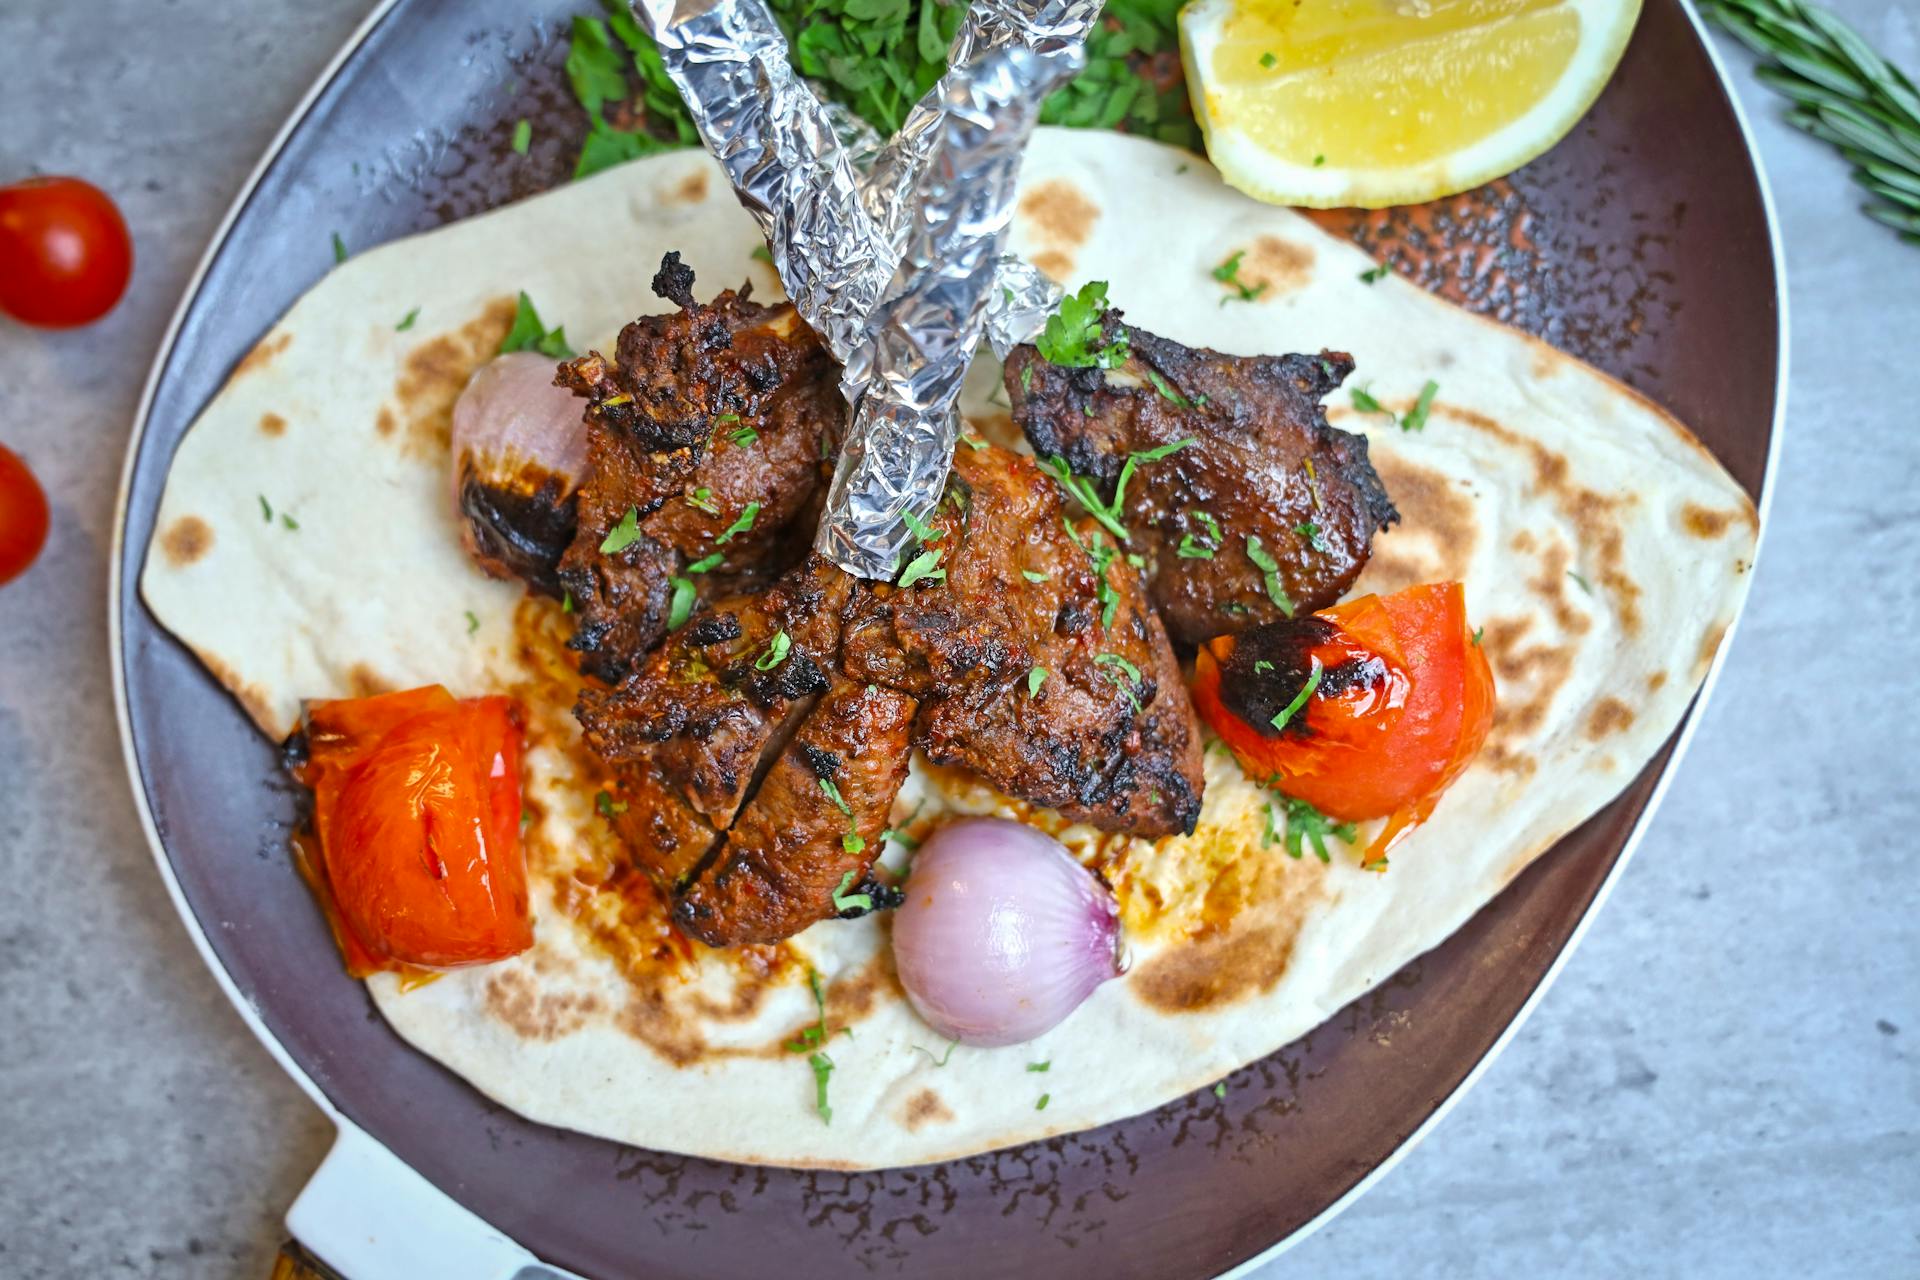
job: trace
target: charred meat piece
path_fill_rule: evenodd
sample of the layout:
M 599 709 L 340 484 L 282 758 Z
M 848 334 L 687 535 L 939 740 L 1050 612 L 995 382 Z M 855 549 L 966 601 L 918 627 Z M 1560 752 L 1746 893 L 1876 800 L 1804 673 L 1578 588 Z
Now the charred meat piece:
M 836 670 L 841 614 L 854 580 L 818 557 L 811 557 L 760 594 L 717 599 L 674 633 L 617 690 L 584 689 L 575 710 L 588 744 L 614 771 L 609 805 L 614 826 L 638 862 L 665 893 L 678 890 L 728 830 L 767 760 L 776 755 Z
M 691 300 L 692 272 L 669 253 L 653 286 L 680 310 L 635 320 L 619 335 L 617 368 L 596 352 L 560 366 L 559 381 L 587 399 L 589 477 L 577 495 L 577 530 L 556 574 L 580 615 L 574 641 L 586 673 L 614 683 L 668 630 L 675 594 L 714 594 L 767 580 L 805 553 L 807 514 L 816 514 L 843 414 L 835 367 L 823 346 L 790 305 L 763 307 L 730 290 L 703 306 Z
M 915 711 L 914 699 L 890 690 L 843 679 L 836 680 L 801 724 L 726 837 L 723 847 L 680 896 L 674 916 L 687 932 L 712 946 L 778 941 L 836 913 L 834 892 L 863 878 L 881 849 L 880 837 L 907 772 L 909 727 Z
M 1329 426 L 1320 401 L 1353 370 L 1346 353 L 1241 357 L 1186 347 L 1120 322 L 1120 312 L 1109 310 L 1102 319 L 1103 340 L 1110 343 L 1124 334 L 1131 349 L 1125 362 L 1111 370 L 1053 365 L 1029 345 L 1012 352 L 1004 374 L 1014 419 L 1042 459 L 1060 458 L 1110 505 L 1131 457 L 1193 441 L 1155 460 L 1136 459 L 1116 515 L 1131 534 L 1126 547 L 1151 563 L 1153 600 L 1172 635 L 1188 644 L 1335 603 L 1367 564 L 1373 535 L 1399 518 L 1368 458 L 1367 440 Z
M 909 585 L 867 584 L 855 598 L 841 656 L 847 676 L 910 694 L 922 703 L 912 739 L 935 762 L 966 767 L 1007 793 L 1101 827 L 1151 837 L 1192 830 L 1199 814 L 1202 781 L 1199 729 L 1167 635 L 1146 601 L 1140 575 L 1092 520 L 1066 524 L 1060 490 L 1027 458 L 991 447 L 961 450 L 921 555 L 938 555 L 932 571 Z

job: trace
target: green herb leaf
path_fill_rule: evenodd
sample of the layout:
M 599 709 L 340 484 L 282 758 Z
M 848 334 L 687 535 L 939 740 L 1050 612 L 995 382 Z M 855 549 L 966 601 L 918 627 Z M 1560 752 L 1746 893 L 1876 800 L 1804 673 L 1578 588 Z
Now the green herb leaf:
M 755 660 L 754 667 L 760 671 L 768 671 L 785 661 L 791 650 L 792 642 L 787 632 L 783 628 L 774 634 L 766 650 Z
M 331 241 L 333 255 L 336 265 L 347 261 L 349 254 L 343 241 L 338 232 L 332 232 Z
M 1583 576 L 1577 572 L 1569 570 L 1567 576 L 1582 588 L 1587 594 L 1592 594 L 1592 588 L 1590 582 Z
M 570 48 L 564 67 L 575 96 L 590 115 L 598 115 L 606 101 L 624 101 L 629 95 L 624 69 L 627 59 L 612 47 L 604 24 L 598 19 L 582 15 L 573 18 Z
M 629 807 L 625 801 L 615 801 L 610 793 L 604 789 L 597 792 L 595 799 L 596 810 L 604 817 L 610 819 L 627 811 Z
M 515 124 L 511 141 L 512 150 L 517 154 L 525 156 L 528 152 L 532 138 L 532 129 L 529 119 L 521 118 Z
M 1251 287 L 1241 280 L 1239 275 L 1241 263 L 1245 255 L 1245 250 L 1237 250 L 1211 271 L 1212 278 L 1226 284 L 1234 290 L 1234 294 L 1222 299 L 1222 305 L 1231 300 L 1252 301 L 1265 292 L 1268 286 L 1265 282 Z
M 1100 497 L 1091 479 L 1074 474 L 1063 457 L 1055 456 L 1040 460 L 1040 466 L 1074 499 L 1117 538 L 1126 539 L 1129 535 L 1126 526 L 1122 524 L 1115 508 Z
M 562 613 L 570 614 L 574 612 L 574 602 L 570 590 L 563 591 Z
M 1400 419 L 1400 427 L 1407 432 L 1422 430 L 1426 424 L 1433 402 L 1438 390 L 1437 382 L 1427 379 L 1412 409 Z
M 1358 827 L 1352 822 L 1335 823 L 1309 802 L 1293 797 L 1281 795 L 1280 799 L 1284 802 L 1286 819 L 1285 846 L 1290 856 L 1297 859 L 1303 855 L 1304 842 L 1311 844 L 1317 857 L 1324 863 L 1331 860 L 1325 844 L 1326 837 L 1331 836 L 1351 845 L 1358 841 Z M 1269 806 L 1269 823 L 1271 827 L 1271 806 Z
M 463 612 L 467 622 L 467 631 L 470 636 L 477 633 L 480 624 L 477 615 L 470 610 Z
M 617 166 L 631 160 L 679 148 L 683 144 L 663 141 L 643 132 L 617 129 L 596 115 L 584 142 L 572 176 L 578 180 Z
M 1035 1104 L 1035 1111 L 1044 1111 L 1050 1102 L 1050 1093 L 1043 1093 L 1039 1098 Z
M 901 513 L 901 518 L 916 539 L 923 544 L 937 541 L 944 537 L 944 532 L 933 528 L 911 511 L 907 510 Z
M 755 428 L 743 425 L 728 433 L 728 439 L 735 445 L 741 447 L 749 446 L 758 441 L 759 434 Z M 758 504 L 749 504 L 750 509 L 758 510 Z
M 901 575 L 897 584 L 901 588 L 909 587 L 922 580 L 934 582 L 945 581 L 946 570 L 936 568 L 944 552 L 939 550 L 926 550 L 910 561 Z
M 960 442 L 976 452 L 988 448 L 988 441 L 963 433 L 959 438 Z
M 773 265 L 773 260 L 770 250 L 766 245 L 762 244 L 754 249 L 750 256 L 754 259 L 769 265 Z
M 301 528 L 299 522 L 290 514 L 283 511 L 281 514 L 281 522 L 284 528 L 290 531 L 297 531 Z
M 1272 717 L 1271 723 L 1275 732 L 1282 731 L 1307 704 L 1324 677 L 1324 668 L 1321 660 L 1315 655 L 1311 660 L 1310 674 L 1301 689 L 1286 707 Z
M 688 574 L 704 574 L 721 565 L 724 561 L 725 557 L 724 553 L 716 551 L 686 566 L 684 571 Z
M 404 332 L 411 329 L 421 311 L 420 307 L 416 306 L 409 311 L 395 327 L 395 332 Z
M 687 505 L 708 515 L 715 516 L 720 515 L 720 509 L 709 486 L 698 486 L 691 494 L 683 495 L 683 500 Z
M 258 495 L 258 500 L 262 513 L 264 522 L 271 523 L 273 516 L 273 510 L 267 499 L 262 495 Z
M 1255 662 L 1253 670 L 1257 674 L 1262 674 L 1276 669 L 1275 664 L 1268 660 L 1260 659 Z
M 571 359 L 575 354 L 566 343 L 563 327 L 549 331 L 544 326 L 535 307 L 526 292 L 522 291 L 518 294 L 515 318 L 499 349 L 499 353 L 533 350 L 556 359 Z
M 670 631 L 679 629 L 690 617 L 697 593 L 694 582 L 689 578 L 675 575 L 670 580 L 672 590 L 667 625 Z
M 1359 412 L 1377 414 L 1391 414 L 1388 410 L 1374 397 L 1365 389 L 1358 387 L 1352 387 L 1350 393 L 1353 407 Z
M 1265 550 L 1258 536 L 1249 535 L 1246 540 L 1247 555 L 1257 568 L 1262 569 L 1265 590 L 1270 599 L 1281 611 L 1284 616 L 1291 618 L 1295 615 L 1295 606 L 1285 591 L 1279 573 L 1279 563 Z
M 831 1124 L 832 1110 L 829 1104 L 829 1083 L 834 1067 L 832 1060 L 825 1052 L 813 1052 L 808 1060 L 814 1075 L 816 1086 L 816 1109 L 824 1123 Z
M 832 905 L 838 913 L 853 909 L 869 911 L 874 907 L 871 895 L 864 893 L 850 894 L 846 892 L 856 879 L 857 873 L 854 869 L 848 869 L 831 896 Z
M 1045 582 L 1050 580 L 1048 573 L 1029 570 L 1022 570 L 1022 576 L 1028 581 L 1034 583 Z
M 936 1059 L 930 1050 L 916 1044 L 910 1045 L 911 1049 L 917 1050 L 925 1054 L 936 1068 L 942 1068 L 948 1064 L 958 1041 L 949 1041 L 945 1055 Z
M 1358 278 L 1361 282 L 1371 285 L 1389 274 L 1390 267 L 1383 263 L 1359 273 Z
M 1114 368 L 1125 362 L 1129 354 L 1128 338 L 1123 328 L 1112 341 L 1103 343 L 1102 317 L 1108 308 L 1106 281 L 1090 281 L 1075 294 L 1063 296 L 1056 312 L 1047 319 L 1043 331 L 1035 340 L 1035 346 L 1043 358 L 1059 366 Z
M 1471 642 L 1474 647 L 1480 647 L 1484 632 L 1484 626 L 1480 626 L 1474 631 L 1471 638 Z
M 737 536 L 751 531 L 762 505 L 757 502 L 750 502 L 743 509 L 741 513 L 716 539 L 716 545 L 725 544 Z
M 642 535 L 638 527 L 637 507 L 630 506 L 620 521 L 601 543 L 599 549 L 602 554 L 614 554 L 624 550 L 640 539 Z
M 1307 542 L 1310 549 L 1317 552 L 1326 553 L 1331 549 L 1319 525 L 1311 520 L 1293 526 L 1293 531 Z
M 827 797 L 845 816 L 852 817 L 852 810 L 835 783 L 832 779 L 823 777 L 817 780 L 821 789 Z
M 1270 69 L 1275 66 L 1277 62 L 1277 58 L 1270 50 L 1261 54 L 1259 62 L 1263 68 Z
M 1161 397 L 1181 408 L 1192 407 L 1190 402 L 1169 384 L 1161 374 L 1150 366 L 1146 366 L 1144 370 L 1149 381 Z
M 1100 653 L 1095 656 L 1095 663 L 1106 668 L 1106 675 L 1126 696 L 1135 714 L 1139 714 L 1143 709 L 1135 690 L 1141 681 L 1141 674 L 1138 668 L 1123 656 L 1115 653 Z
M 1051 1063 L 1049 1059 L 1048 1061 L 1028 1063 L 1025 1069 L 1030 1073 L 1044 1073 L 1050 1071 Z
M 1216 1084 L 1213 1088 L 1213 1093 L 1216 1098 L 1225 1098 L 1227 1091 L 1227 1087 L 1224 1081 Z

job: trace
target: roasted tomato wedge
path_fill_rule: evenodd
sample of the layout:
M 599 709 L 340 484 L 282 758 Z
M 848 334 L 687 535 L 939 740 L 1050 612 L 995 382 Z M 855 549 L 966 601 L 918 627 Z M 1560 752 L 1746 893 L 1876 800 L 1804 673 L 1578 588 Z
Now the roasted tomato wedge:
M 1366 855 L 1375 864 L 1394 841 L 1429 815 L 1440 794 L 1471 762 L 1486 739 L 1494 710 L 1494 683 L 1489 665 L 1468 624 L 1460 583 L 1419 585 L 1384 597 L 1368 595 L 1307 617 L 1278 622 L 1208 641 L 1196 656 L 1195 706 L 1249 774 L 1343 822 L 1385 817 L 1390 821 Z
M 519 845 L 521 732 L 513 702 L 504 696 L 457 700 L 440 686 L 398 693 L 309 704 L 305 720 L 306 756 L 294 775 L 314 791 L 312 838 L 303 842 L 307 873 L 326 908 L 350 972 L 357 977 L 382 969 L 448 968 L 500 960 L 526 949 L 532 941 L 524 858 Z

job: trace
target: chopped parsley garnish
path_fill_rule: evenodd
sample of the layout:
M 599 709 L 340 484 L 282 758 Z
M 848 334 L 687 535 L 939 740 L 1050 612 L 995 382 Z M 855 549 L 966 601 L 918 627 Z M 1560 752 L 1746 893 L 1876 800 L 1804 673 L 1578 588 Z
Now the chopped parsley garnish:
M 959 438 L 960 442 L 976 452 L 988 448 L 988 441 L 963 433 Z
M 1276 65 L 1277 61 L 1276 55 L 1270 51 L 1262 52 L 1259 61 L 1260 65 L 1264 68 L 1270 69 Z
M 515 153 L 523 156 L 527 154 L 532 140 L 532 127 L 530 121 L 525 118 L 521 118 L 515 124 L 511 140 L 511 147 Z
M 1107 308 L 1107 282 L 1091 280 L 1075 294 L 1063 296 L 1056 312 L 1048 318 L 1034 343 L 1041 356 L 1056 366 L 1114 368 L 1125 362 L 1129 354 L 1128 337 L 1123 329 L 1113 341 L 1101 345 L 1103 335 L 1101 319 Z
M 627 811 L 629 806 L 626 802 L 614 800 L 611 794 L 604 789 L 597 792 L 595 799 L 595 808 L 602 816 L 610 819 Z
M 750 426 L 742 425 L 729 432 L 727 437 L 734 445 L 742 447 L 750 446 L 758 440 L 759 434 L 756 429 Z
M 924 544 L 938 541 L 944 536 L 944 532 L 933 528 L 911 511 L 907 510 L 901 513 L 901 518 L 917 540 Z
M 1040 1111 L 1045 1110 L 1050 1101 L 1050 1093 L 1043 1093 L 1039 1098 L 1035 1104 L 1035 1110 Z
M 1022 575 L 1027 581 L 1035 583 L 1045 582 L 1050 580 L 1047 573 L 1032 570 L 1026 570 L 1022 569 Z
M 1026 1066 L 1026 1070 L 1031 1073 L 1044 1073 L 1050 1070 L 1051 1063 L 1049 1059 L 1047 1061 L 1028 1063 Z
M 696 586 L 689 577 L 675 576 L 670 579 L 672 589 L 667 624 L 669 630 L 676 630 L 686 622 L 691 614 L 696 595 Z
M 690 494 L 682 496 L 687 505 L 708 515 L 717 516 L 721 513 L 709 486 L 699 486 Z
M 898 580 L 897 585 L 903 589 L 921 581 L 938 582 L 946 580 L 946 571 L 936 567 L 944 554 L 942 550 L 926 550 L 909 562 Z
M 1255 662 L 1253 670 L 1257 674 L 1261 674 L 1275 669 L 1275 664 L 1268 660 L 1260 659 Z
M 791 650 L 791 640 L 786 630 L 780 629 L 774 634 L 767 648 L 754 662 L 755 670 L 768 671 L 785 661 Z
M 1263 572 L 1265 590 L 1272 601 L 1286 617 L 1291 618 L 1295 615 L 1295 606 L 1283 588 L 1279 574 L 1279 563 L 1265 550 L 1258 536 L 1249 535 L 1246 539 L 1247 554 L 1251 562 Z
M 1587 594 L 1592 594 L 1592 588 L 1590 582 L 1583 576 L 1577 572 L 1569 570 L 1566 575 L 1582 588 Z
M 1272 717 L 1271 724 L 1276 732 L 1283 730 L 1307 704 L 1324 677 L 1324 668 L 1320 659 L 1315 655 L 1311 660 L 1310 674 L 1300 690 L 1286 707 Z
M 1073 473 L 1066 460 L 1058 456 L 1042 460 L 1040 466 L 1104 527 L 1118 539 L 1127 540 L 1130 535 L 1122 520 L 1127 485 L 1141 464 L 1159 461 L 1197 442 L 1197 437 L 1188 437 L 1148 450 L 1131 452 L 1120 469 L 1111 503 L 1102 500 L 1091 479 Z
M 761 507 L 759 502 L 749 502 L 741 513 L 716 539 L 716 545 L 725 544 L 736 536 L 751 531 Z
M 299 522 L 290 514 L 283 512 L 281 514 L 281 522 L 284 528 L 290 531 L 297 531 L 301 528 Z
M 850 806 L 835 783 L 829 778 L 818 779 L 821 788 L 828 798 L 849 820 L 849 830 L 842 838 L 843 849 L 850 853 L 858 853 L 864 849 L 866 840 L 857 833 L 857 824 Z
M 1293 526 L 1293 531 L 1305 540 L 1311 550 L 1323 553 L 1328 552 L 1330 548 L 1319 525 L 1311 520 Z
M 1313 160 L 1313 167 L 1320 167 L 1324 165 L 1326 157 L 1322 154 L 1316 154 Z
M 565 590 L 563 594 L 562 611 L 565 613 L 570 614 L 574 612 L 574 602 L 570 590 Z
M 463 613 L 467 621 L 467 631 L 469 635 L 475 634 L 479 628 L 479 619 L 473 611 L 469 610 Z
M 518 295 L 515 317 L 509 330 L 499 348 L 499 353 L 532 350 L 556 359 L 571 359 L 576 354 L 567 344 L 563 326 L 547 330 L 527 293 L 521 291 Z
M 273 510 L 267 499 L 263 495 L 258 495 L 258 499 L 263 515 L 263 521 L 270 524 L 273 518 Z
M 422 308 L 417 306 L 409 311 L 395 327 L 395 332 L 403 332 L 411 330 Z
M 820 778 L 818 782 L 821 789 L 832 803 L 846 816 L 851 817 L 853 812 L 832 778 Z
M 347 261 L 349 254 L 343 241 L 338 232 L 333 232 L 331 236 L 332 251 L 335 263 L 340 264 Z
M 750 256 L 754 259 L 769 265 L 773 265 L 773 260 L 770 250 L 766 245 L 762 244 L 754 249 Z
M 1400 425 L 1403 430 L 1411 432 L 1423 429 L 1426 424 L 1433 402 L 1438 390 L 1437 382 L 1430 379 L 1426 381 L 1412 409 L 1400 419 Z
M 1217 1083 L 1213 1088 L 1213 1093 L 1216 1098 L 1225 1098 L 1227 1091 L 1226 1083 L 1223 1081 Z
M 829 1104 L 829 1083 L 834 1066 L 829 1056 L 823 1051 L 816 1051 L 810 1055 L 808 1061 L 814 1075 L 816 1086 L 816 1109 L 824 1123 L 831 1124 L 832 1110 Z
M 1191 403 L 1168 383 L 1160 373 L 1149 366 L 1144 369 L 1148 379 L 1158 394 L 1178 407 L 1183 408 L 1191 408 Z
M 917 1044 L 909 1045 L 911 1049 L 917 1050 L 925 1054 L 936 1068 L 942 1068 L 947 1065 L 957 1045 L 957 1041 L 949 1041 L 945 1055 L 936 1059 L 931 1051 Z
M 1364 413 L 1381 414 L 1390 414 L 1389 410 L 1367 391 L 1359 387 L 1350 388 L 1352 405 L 1356 410 Z
M 1336 823 L 1307 801 L 1279 794 L 1285 806 L 1286 829 L 1283 841 L 1290 856 L 1297 859 L 1303 856 L 1304 842 L 1311 844 L 1317 857 L 1324 863 L 1332 861 L 1324 841 L 1329 835 L 1351 845 L 1358 841 L 1358 827 L 1352 822 Z M 1270 831 L 1273 819 L 1272 805 L 1268 805 Z
M 686 565 L 685 572 L 689 574 L 704 574 L 719 566 L 724 562 L 725 556 L 722 552 L 715 551 L 707 556 Z
M 1207 511 L 1195 508 L 1189 514 L 1206 529 L 1206 537 L 1198 540 L 1190 533 L 1184 535 L 1176 553 L 1182 558 L 1199 559 L 1211 559 L 1222 543 L 1223 533 L 1218 521 Z
M 1474 631 L 1471 638 L 1471 642 L 1474 647 L 1480 647 L 1484 632 L 1484 626 L 1480 626 Z
M 1117 548 L 1107 546 L 1098 529 L 1090 532 L 1090 543 L 1082 540 L 1068 520 L 1063 515 L 1062 523 L 1071 541 L 1087 555 L 1096 578 L 1096 598 L 1101 605 L 1102 630 L 1110 629 L 1118 607 L 1119 595 L 1108 578 L 1107 571 L 1117 556 Z
M 1176 550 L 1177 556 L 1181 558 L 1198 559 L 1212 559 L 1215 553 L 1214 548 L 1197 541 L 1191 533 L 1184 535 Z
M 1136 715 L 1141 711 L 1142 707 L 1134 690 L 1141 682 L 1141 673 L 1137 666 L 1120 654 L 1104 652 L 1095 656 L 1095 663 L 1107 668 L 1106 675 L 1126 695 Z
M 600 544 L 600 552 L 604 554 L 614 554 L 624 550 L 641 538 L 638 522 L 637 508 L 631 505 L 624 514 L 621 520 Z
M 1229 286 L 1236 292 L 1221 299 L 1221 305 L 1233 300 L 1252 301 L 1265 292 L 1268 286 L 1264 281 L 1256 286 L 1250 286 L 1240 279 L 1239 272 L 1246 250 L 1237 250 L 1211 272 L 1212 278 Z
M 1049 674 L 1045 667 L 1035 666 L 1030 669 L 1028 673 L 1026 683 L 1029 696 L 1036 696 L 1039 690 Z
M 1362 282 L 1370 285 L 1385 277 L 1391 271 L 1387 264 L 1382 263 L 1358 274 L 1358 279 Z
M 873 909 L 873 900 L 871 894 L 846 892 L 855 880 L 858 873 L 853 869 L 849 869 L 845 873 L 838 886 L 831 895 L 832 904 L 836 911 L 858 910 L 869 911 Z
M 1020 380 L 1023 392 L 1030 391 L 1034 370 L 1034 365 L 1030 361 L 1022 369 Z

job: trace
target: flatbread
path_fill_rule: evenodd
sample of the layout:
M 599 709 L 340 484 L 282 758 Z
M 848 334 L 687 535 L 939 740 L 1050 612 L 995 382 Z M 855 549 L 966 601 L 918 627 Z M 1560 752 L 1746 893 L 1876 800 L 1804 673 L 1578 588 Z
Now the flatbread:
M 1330 418 L 1363 433 L 1405 522 L 1383 537 L 1357 592 L 1458 577 L 1498 679 L 1499 709 L 1487 749 L 1377 876 L 1343 846 L 1329 865 L 1266 842 L 1265 797 L 1220 749 L 1208 751 L 1206 804 L 1196 835 L 1152 843 L 1108 836 L 1014 805 L 963 776 L 917 766 L 894 820 L 923 833 L 952 811 L 1014 813 L 1056 832 L 1116 885 L 1134 965 L 1059 1027 L 1029 1046 L 952 1052 L 907 1007 L 889 963 L 885 917 L 822 923 L 781 947 L 711 953 L 674 937 L 592 806 L 600 779 L 568 712 L 578 681 L 564 659 L 565 615 L 479 573 L 461 552 L 447 476 L 448 411 L 468 375 L 494 351 L 523 288 L 551 323 L 604 350 L 633 313 L 661 307 L 646 285 L 663 251 L 677 248 L 696 269 L 701 297 L 744 279 L 775 293 L 754 228 L 705 154 L 668 153 L 347 261 L 304 296 L 241 364 L 180 445 L 141 580 L 146 602 L 276 738 L 292 728 L 301 701 L 441 681 L 460 694 L 512 690 L 528 706 L 527 801 L 537 943 L 526 955 L 406 990 L 384 975 L 368 982 L 380 1010 L 404 1037 L 522 1115 L 645 1147 L 746 1162 L 861 1169 L 940 1160 L 1110 1122 L 1200 1087 L 1296 1038 L 1450 933 L 1560 837 L 1614 797 L 1676 727 L 1744 598 L 1758 525 L 1748 497 L 1679 423 L 1643 397 L 1536 340 L 1463 311 L 1394 276 L 1365 285 L 1366 255 L 1297 215 L 1238 196 L 1194 155 L 1121 135 L 1040 129 L 1026 163 L 1014 247 L 1067 284 L 1104 278 L 1131 321 L 1184 343 L 1246 353 L 1346 349 L 1358 360 L 1356 383 L 1403 412 L 1430 378 L 1440 385 L 1425 429 L 1409 432 L 1334 395 Z M 823 977 L 831 1025 L 830 1124 L 817 1112 L 814 1071 L 784 1046 L 817 1017 L 807 972 Z M 981 358 L 967 409 L 979 430 L 1010 438 L 990 356 Z M 1210 270 L 1236 249 L 1257 300 L 1226 304 Z

